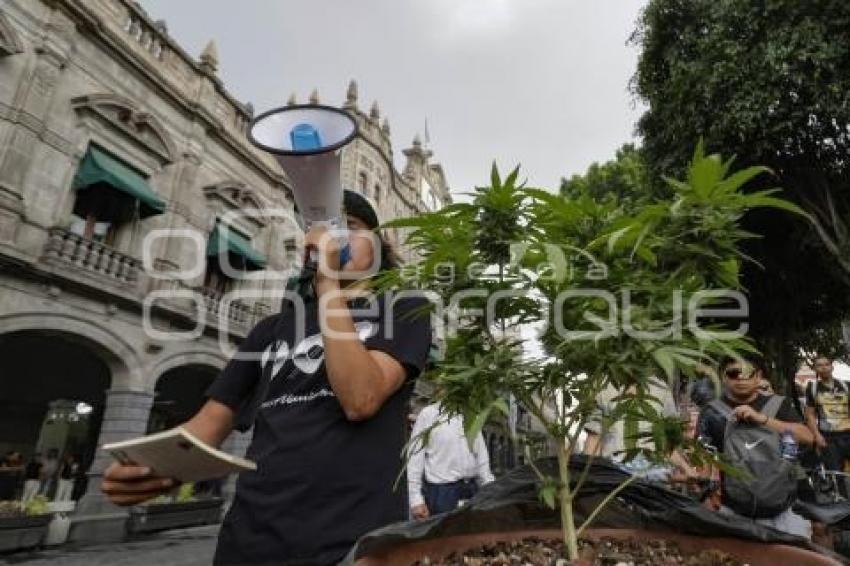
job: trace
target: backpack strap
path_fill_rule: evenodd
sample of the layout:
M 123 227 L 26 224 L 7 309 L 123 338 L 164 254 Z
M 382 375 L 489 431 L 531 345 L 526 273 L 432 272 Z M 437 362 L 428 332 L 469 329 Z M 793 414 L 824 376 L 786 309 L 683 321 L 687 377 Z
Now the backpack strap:
M 771 395 L 768 399 L 761 411 L 765 415 L 770 418 L 775 418 L 785 399 L 785 397 L 780 395 Z
M 712 408 L 722 416 L 728 419 L 733 413 L 732 409 L 725 403 L 721 399 L 716 399 L 709 402 L 708 406 Z
M 723 441 L 724 445 L 728 442 L 737 423 L 732 410 L 726 403 L 719 399 L 716 399 L 709 402 L 708 407 L 710 407 L 720 415 L 725 421 Z M 726 446 L 717 446 L 716 448 L 725 452 L 726 450 Z

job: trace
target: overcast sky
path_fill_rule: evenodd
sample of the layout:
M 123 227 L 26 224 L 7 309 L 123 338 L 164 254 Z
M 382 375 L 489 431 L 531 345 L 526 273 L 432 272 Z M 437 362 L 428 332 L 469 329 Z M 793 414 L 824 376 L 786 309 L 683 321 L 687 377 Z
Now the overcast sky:
M 140 0 L 153 19 L 166 19 L 170 34 L 195 58 L 210 39 L 216 39 L 220 58 L 219 75 L 237 99 L 253 102 L 257 112 L 283 104 L 293 91 L 303 103 L 315 86 L 323 103 L 341 105 L 350 78 L 359 81 L 360 107 L 367 110 L 377 98 L 383 116 L 389 116 L 398 169 L 404 165 L 399 150 L 409 146 L 416 133 L 424 134 L 425 118 L 435 159 L 443 164 L 453 191 L 462 192 L 487 182 L 493 159 L 505 170 L 519 163 L 531 185 L 556 188 L 561 177 L 584 171 L 592 162 L 611 158 L 618 147 L 634 138 L 634 124 L 642 109 L 628 92 L 628 83 L 635 69 L 637 49 L 626 45 L 644 0 L 316 0 L 308 2 L 289 0 Z

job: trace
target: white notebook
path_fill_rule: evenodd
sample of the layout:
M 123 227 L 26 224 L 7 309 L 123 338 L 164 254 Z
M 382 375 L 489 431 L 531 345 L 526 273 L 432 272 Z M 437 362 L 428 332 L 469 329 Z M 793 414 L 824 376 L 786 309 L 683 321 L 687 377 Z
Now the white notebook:
M 204 443 L 181 427 L 177 427 L 163 432 L 119 442 L 105 444 L 102 448 L 112 454 L 119 462 L 150 467 L 156 476 L 174 478 L 182 482 L 194 482 L 223 477 L 231 473 L 256 470 L 256 464 L 252 461 L 217 450 Z

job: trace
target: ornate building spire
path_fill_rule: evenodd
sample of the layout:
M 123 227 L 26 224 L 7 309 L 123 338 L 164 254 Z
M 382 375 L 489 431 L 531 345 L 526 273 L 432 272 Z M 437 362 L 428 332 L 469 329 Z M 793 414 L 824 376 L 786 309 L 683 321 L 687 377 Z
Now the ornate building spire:
M 296 96 L 297 95 L 293 92 L 287 101 L 286 105 L 289 106 L 293 106 L 297 104 Z
M 385 136 L 389 137 L 391 132 L 390 131 L 390 127 L 389 123 L 388 118 L 385 117 L 382 124 L 382 131 Z
M 314 88 L 310 95 L 309 99 L 309 103 L 312 104 L 319 104 L 320 101 L 319 98 L 318 92 L 316 88 Z
M 358 86 L 356 81 L 352 79 L 349 84 L 347 89 L 345 107 L 355 108 L 357 104 L 358 94 Z
M 379 106 L 377 101 L 374 101 L 371 107 L 370 112 L 370 119 L 373 121 L 378 122 L 380 115 Z
M 217 72 L 219 61 L 216 43 L 214 39 L 209 41 L 200 56 L 200 61 L 202 69 L 207 72 L 214 74 Z

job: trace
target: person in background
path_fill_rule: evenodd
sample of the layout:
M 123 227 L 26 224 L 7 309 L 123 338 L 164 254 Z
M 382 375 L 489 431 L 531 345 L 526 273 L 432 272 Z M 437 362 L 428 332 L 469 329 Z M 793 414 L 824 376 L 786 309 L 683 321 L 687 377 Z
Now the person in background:
M 39 492 L 42 485 L 44 464 L 40 453 L 35 453 L 26 465 L 24 472 L 24 488 L 22 497 L 22 501 L 26 503 L 33 499 Z
M 42 485 L 40 490 L 40 494 L 49 497 L 54 490 L 57 475 L 59 470 L 58 451 L 55 449 L 50 449 L 47 454 L 47 457 L 44 463 Z
M 637 390 L 634 385 L 623 391 L 617 390 L 614 386 L 610 385 L 597 396 L 597 410 L 585 426 L 586 439 L 584 446 L 584 453 L 622 462 L 626 447 L 626 431 L 628 418 L 621 418 L 611 423 L 607 430 L 603 430 L 604 422 L 615 410 L 615 399 L 624 393 L 633 393 Z M 670 455 L 671 466 L 662 466 L 654 465 L 641 455 L 624 464 L 627 469 L 645 474 L 647 479 L 665 482 L 671 479 L 672 474 L 684 481 L 695 480 L 700 474 L 695 470 L 677 450 Z M 654 376 L 648 380 L 648 394 L 657 402 L 652 402 L 663 417 L 676 418 L 680 416 L 669 387 Z M 646 421 L 637 421 L 635 425 L 635 433 L 643 434 L 651 432 L 652 424 Z M 639 448 L 652 449 L 652 445 L 641 439 L 635 444 Z
M 450 511 L 456 508 L 460 502 L 470 499 L 480 486 L 493 481 L 487 449 L 482 434 L 478 432 L 471 451 L 464 432 L 462 416 L 456 415 L 449 419 L 442 416 L 439 403 L 434 403 L 423 408 L 416 419 L 411 435 L 411 451 L 407 466 L 408 492 L 412 518 L 421 520 L 433 515 Z
M 54 501 L 67 501 L 71 500 L 74 486 L 74 482 L 78 472 L 78 465 L 74 457 L 71 453 L 66 453 L 58 472 L 58 483 Z
M 770 381 L 768 380 L 762 375 L 759 380 L 758 389 L 760 394 L 769 396 L 776 394 Z
M 833 364 L 831 359 L 825 356 L 817 356 L 814 361 L 814 368 L 817 379 L 810 382 L 806 389 L 806 423 L 814 437 L 815 446 L 821 450 L 821 457 L 825 467 L 830 470 L 843 471 L 844 463 L 850 456 L 850 397 L 847 385 L 833 376 Z
M 743 426 L 764 428 L 778 436 L 789 431 L 800 446 L 812 444 L 812 436 L 788 398 L 762 394 L 758 389 L 763 373 L 751 363 L 733 358 L 724 358 L 720 364 L 718 373 L 723 376 L 724 394 L 721 399 L 711 403 L 703 409 L 698 426 L 700 436 L 709 440 L 712 446 L 723 455 L 725 451 L 725 435 L 730 417 Z M 772 517 L 744 518 L 788 533 L 808 538 L 812 535 L 809 522 L 793 512 L 790 506 Z M 720 513 L 745 519 L 728 506 L 732 505 L 725 475 L 721 479 L 721 502 Z M 763 413 L 769 403 L 779 405 L 773 416 Z M 756 449 L 762 440 L 746 445 L 746 450 Z M 724 411 L 717 410 L 717 403 L 724 405 Z M 782 458 L 777 449 L 776 459 Z M 786 477 L 788 481 L 795 484 L 794 480 Z

